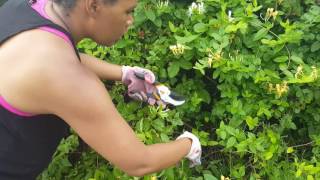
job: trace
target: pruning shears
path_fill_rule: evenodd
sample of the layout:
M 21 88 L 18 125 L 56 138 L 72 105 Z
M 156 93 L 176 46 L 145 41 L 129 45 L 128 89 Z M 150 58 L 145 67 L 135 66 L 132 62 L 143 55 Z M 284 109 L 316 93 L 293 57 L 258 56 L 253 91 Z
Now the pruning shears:
M 178 106 L 184 104 L 185 102 L 185 98 L 181 95 L 177 94 L 177 93 L 172 91 L 166 86 L 157 81 L 156 81 L 152 84 L 155 86 L 156 90 L 151 94 L 148 95 L 153 97 L 157 100 L 160 100 L 168 104 L 170 104 L 174 106 Z M 143 80 L 145 80 L 145 75 L 146 74 L 142 73 L 135 72 L 135 76 L 140 79 Z

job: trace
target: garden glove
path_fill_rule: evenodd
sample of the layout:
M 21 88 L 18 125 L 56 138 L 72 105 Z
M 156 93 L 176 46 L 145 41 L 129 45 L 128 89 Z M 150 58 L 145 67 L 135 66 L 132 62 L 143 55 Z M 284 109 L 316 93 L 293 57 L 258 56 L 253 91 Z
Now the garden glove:
M 185 157 L 191 161 L 190 166 L 191 167 L 198 166 L 196 165 L 201 165 L 201 157 L 202 151 L 200 142 L 198 138 L 193 134 L 187 131 L 186 130 L 183 134 L 178 137 L 177 136 L 177 140 L 183 138 L 188 138 L 192 140 L 192 144 L 191 148 L 189 152 Z
M 154 84 L 155 80 L 155 76 L 153 72 L 147 69 L 142 68 L 140 67 L 122 66 L 122 82 L 126 85 L 128 86 L 128 93 L 129 97 L 134 98 L 132 99 L 139 100 L 145 102 L 146 102 L 151 105 L 157 104 L 166 106 L 164 105 L 166 104 L 161 101 L 157 101 L 152 95 L 155 90 L 156 92 L 156 88 Z M 135 73 L 144 74 L 144 80 L 141 79 L 136 76 Z

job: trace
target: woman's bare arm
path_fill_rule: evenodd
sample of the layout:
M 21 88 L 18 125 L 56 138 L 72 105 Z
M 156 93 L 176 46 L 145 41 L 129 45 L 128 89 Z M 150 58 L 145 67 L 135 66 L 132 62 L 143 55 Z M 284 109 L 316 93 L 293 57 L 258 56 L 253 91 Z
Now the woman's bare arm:
M 104 85 L 96 75 L 79 63 L 75 56 L 69 56 L 64 53 L 59 52 L 49 56 L 50 52 L 45 53 L 46 61 L 38 68 L 34 68 L 30 71 L 25 72 L 29 81 L 22 80 L 24 88 L 18 87 L 20 95 L 31 99 L 23 101 L 37 102 L 31 106 L 35 109 L 39 109 L 43 112 L 56 114 L 66 121 L 79 135 L 84 141 L 105 158 L 118 167 L 130 175 L 139 176 L 158 171 L 176 164 L 180 160 L 189 152 L 191 145 L 191 141 L 187 138 L 172 142 L 147 146 L 142 143 L 136 136 L 133 130 L 121 116 L 116 109 Z
M 122 74 L 121 67 L 120 65 L 119 65 L 108 63 L 97 58 L 86 54 L 80 53 L 81 59 L 82 64 L 84 65 L 93 72 L 100 78 L 106 80 L 110 80 L 121 81 Z

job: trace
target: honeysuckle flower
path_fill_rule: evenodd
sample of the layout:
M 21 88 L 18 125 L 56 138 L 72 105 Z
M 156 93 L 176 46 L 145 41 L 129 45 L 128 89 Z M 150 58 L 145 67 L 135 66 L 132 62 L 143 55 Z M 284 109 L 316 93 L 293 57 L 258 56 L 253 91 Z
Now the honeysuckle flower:
M 230 9 L 228 12 L 228 18 L 229 22 L 231 22 L 235 19 L 232 17 L 232 11 Z
M 272 14 L 273 19 L 275 20 L 278 14 L 278 11 L 274 11 Z
M 295 73 L 295 77 L 296 79 L 300 78 L 303 74 L 303 66 L 301 65 L 300 64 L 297 68 L 297 72 Z
M 217 51 L 217 52 L 213 54 L 213 59 L 218 61 L 222 59 L 222 55 L 223 53 L 221 51 Z
M 208 63 L 210 68 L 213 61 L 220 61 L 222 58 L 223 53 L 220 51 L 218 51 L 214 53 L 212 51 L 209 47 L 207 50 L 209 52 L 208 59 Z
M 289 88 L 286 81 L 285 81 L 281 84 L 276 84 L 275 89 L 276 92 L 275 92 L 278 97 L 281 97 L 284 93 L 288 92 Z
M 205 10 L 203 2 L 197 3 L 193 2 L 189 8 L 188 11 L 188 15 L 191 16 L 194 14 L 202 14 L 206 11 Z
M 182 55 L 183 54 L 185 50 L 185 46 L 181 44 L 177 43 L 177 45 L 173 45 L 169 47 L 171 51 L 172 51 L 174 55 L 179 56 L 177 55 Z
M 268 21 L 272 16 L 274 20 L 275 20 L 278 14 L 278 11 L 276 10 L 273 9 L 275 8 L 268 8 L 266 13 L 265 20 L 266 21 Z
M 312 68 L 311 76 L 315 81 L 318 77 L 318 71 L 316 67 L 314 66 L 310 67 Z
M 271 93 L 272 93 L 272 92 L 274 89 L 273 84 L 269 83 L 268 86 L 268 92 Z
M 222 175 L 221 178 L 221 180 L 230 180 L 230 178 L 228 177 L 226 177 Z
M 208 61 L 208 66 L 211 68 L 213 60 L 213 58 L 211 54 L 209 54 Z
M 164 0 L 166 1 L 159 0 L 161 1 L 158 1 L 157 5 L 156 5 L 158 9 L 162 9 L 167 8 L 169 4 L 169 0 Z
M 282 0 L 277 0 L 279 5 L 284 1 Z

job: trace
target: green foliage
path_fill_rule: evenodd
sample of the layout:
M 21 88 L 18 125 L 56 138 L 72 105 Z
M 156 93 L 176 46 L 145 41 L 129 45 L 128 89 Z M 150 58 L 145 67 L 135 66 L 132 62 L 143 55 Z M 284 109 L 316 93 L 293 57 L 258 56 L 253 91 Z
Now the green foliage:
M 155 0 L 141 0 L 135 12 L 135 26 L 116 44 L 111 48 L 102 47 L 87 39 L 79 45 L 79 50 L 117 64 L 135 65 L 148 68 L 158 75 L 158 79 L 188 97 L 185 105 L 169 111 L 128 100 L 124 95 L 126 91 L 121 84 L 115 83 L 111 88 L 110 93 L 119 111 L 134 129 L 138 137 L 147 144 L 171 141 L 186 129 L 198 135 L 203 145 L 203 165 L 189 170 L 187 160 L 182 161 L 180 165 L 142 178 L 129 177 L 114 167 L 90 150 L 83 151 L 79 159 L 72 164 L 68 159 L 74 150 L 77 143 L 72 140 L 61 143 L 65 150 L 59 148 L 53 162 L 45 173 L 41 175 L 42 179 L 89 179 L 93 180 L 108 179 L 179 179 L 211 180 L 220 179 L 221 175 L 236 179 L 320 179 L 320 92 L 319 88 L 320 46 L 320 7 L 312 0 L 303 1 L 297 0 L 284 1 L 234 0 L 203 0 L 205 11 L 188 16 L 189 1 L 175 1 L 166 6 Z M 184 46 L 183 52 L 175 55 L 169 47 L 178 43 Z M 273 12 L 268 14 L 268 8 L 274 8 Z

